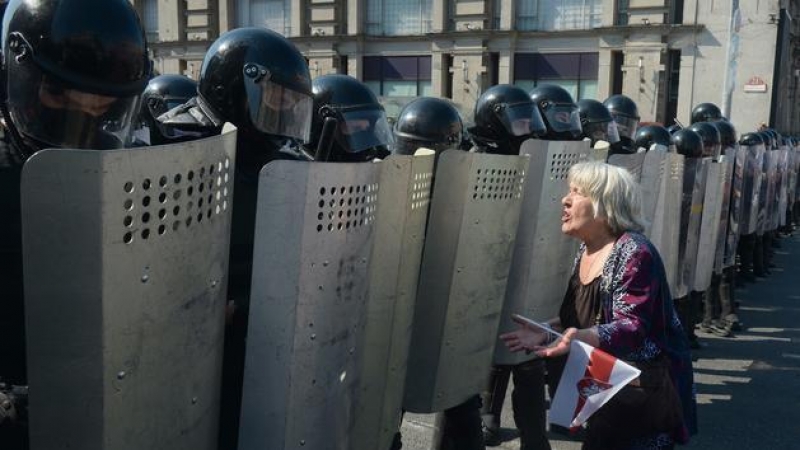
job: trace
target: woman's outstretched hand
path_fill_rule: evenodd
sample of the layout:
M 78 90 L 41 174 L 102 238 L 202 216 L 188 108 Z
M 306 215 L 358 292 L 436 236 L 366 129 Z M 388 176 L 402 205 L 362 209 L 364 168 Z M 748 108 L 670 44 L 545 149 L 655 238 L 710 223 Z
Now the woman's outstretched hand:
M 571 341 L 577 330 L 573 328 L 568 329 L 561 338 L 559 338 L 548 344 L 550 338 L 553 334 L 532 325 L 517 317 L 512 317 L 512 320 L 518 324 L 518 329 L 514 331 L 502 334 L 499 337 L 511 352 L 517 352 L 523 350 L 530 352 L 534 352 L 538 355 L 544 357 L 556 356 L 566 354 L 569 350 Z

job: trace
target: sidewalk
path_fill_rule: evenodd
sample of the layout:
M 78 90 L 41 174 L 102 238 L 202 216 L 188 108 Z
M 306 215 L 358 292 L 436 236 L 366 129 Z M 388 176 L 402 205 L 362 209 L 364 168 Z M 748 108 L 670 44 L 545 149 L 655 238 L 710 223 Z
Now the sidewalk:
M 745 329 L 732 338 L 722 338 L 698 332 L 705 347 L 695 352 L 695 378 L 698 394 L 699 433 L 685 449 L 701 450 L 795 450 L 800 449 L 800 233 L 781 240 L 782 249 L 777 249 L 771 276 L 736 290 L 737 300 L 741 302 L 739 315 Z M 404 450 L 429 450 L 432 433 L 433 415 L 419 415 L 407 414 L 403 427 Z M 510 386 L 502 417 L 504 443 L 494 449 L 519 450 L 519 443 L 511 412 Z M 550 439 L 553 450 L 580 450 L 580 443 L 551 432 Z

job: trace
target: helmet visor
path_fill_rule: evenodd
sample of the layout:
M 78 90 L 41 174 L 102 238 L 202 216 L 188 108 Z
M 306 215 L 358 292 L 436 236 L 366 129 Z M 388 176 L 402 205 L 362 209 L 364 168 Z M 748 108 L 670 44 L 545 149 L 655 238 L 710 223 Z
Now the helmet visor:
M 583 130 L 584 134 L 594 142 L 601 140 L 606 141 L 612 144 L 620 141 L 617 125 L 614 121 L 609 122 L 591 122 L 584 125 Z
M 459 149 L 460 142 L 448 143 L 438 143 L 415 139 L 397 137 L 393 147 L 393 153 L 400 155 L 414 155 L 416 151 L 422 148 L 426 148 L 432 150 L 438 154 L 447 150 L 455 149 Z
M 8 102 L 9 112 L 21 133 L 45 145 L 54 147 L 103 150 L 123 147 L 128 141 L 134 116 L 139 112 L 139 94 L 126 97 L 115 97 L 86 92 L 67 86 L 47 76 L 33 76 L 15 84 L 15 89 L 9 89 Z
M 369 148 L 381 146 L 388 146 L 394 142 L 394 136 L 391 127 L 388 122 L 385 111 L 377 109 L 361 109 L 342 112 L 337 134 L 337 139 L 344 148 L 351 152 L 360 152 Z
M 633 139 L 638 128 L 638 119 L 632 118 L 625 116 L 612 114 L 616 123 L 619 137 L 623 138 Z
M 514 105 L 504 108 L 498 113 L 500 121 L 510 136 L 519 137 L 533 135 L 543 135 L 546 131 L 545 125 L 538 110 L 533 103 L 524 103 Z
M 577 106 L 564 104 L 556 104 L 546 108 L 544 114 L 551 129 L 550 131 L 559 133 L 576 131 L 580 132 L 582 130 Z
M 313 105 L 313 101 L 311 95 L 299 92 L 271 82 L 267 71 L 263 68 L 267 75 L 259 75 L 253 76 L 248 72 L 255 65 L 249 64 L 245 68 L 245 83 L 251 123 L 255 128 L 264 133 L 295 138 L 308 142 L 310 135 Z

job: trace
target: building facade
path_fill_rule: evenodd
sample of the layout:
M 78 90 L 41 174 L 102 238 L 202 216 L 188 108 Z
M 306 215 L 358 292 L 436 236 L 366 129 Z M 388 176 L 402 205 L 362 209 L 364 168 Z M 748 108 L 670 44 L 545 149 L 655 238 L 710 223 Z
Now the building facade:
M 205 51 L 222 32 L 242 26 L 266 26 L 290 38 L 307 58 L 312 77 L 332 73 L 344 73 L 357 77 L 375 90 L 392 116 L 409 100 L 425 94 L 453 99 L 469 121 L 476 100 L 487 86 L 502 83 L 515 84 L 528 89 L 542 83 L 556 83 L 570 90 L 575 98 L 604 99 L 619 92 L 637 101 L 644 122 L 687 123 L 692 106 L 702 102 L 717 103 L 743 132 L 754 128 L 763 122 L 787 132 L 799 132 L 797 100 L 800 77 L 800 29 L 798 0 L 315 0 L 132 0 L 144 20 L 157 72 L 182 73 L 197 78 Z

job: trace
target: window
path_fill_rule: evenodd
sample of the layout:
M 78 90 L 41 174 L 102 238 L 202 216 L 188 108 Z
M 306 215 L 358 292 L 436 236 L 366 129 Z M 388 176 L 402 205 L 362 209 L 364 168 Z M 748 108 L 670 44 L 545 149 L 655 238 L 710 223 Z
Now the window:
M 566 89 L 576 101 L 585 98 L 595 99 L 597 95 L 598 61 L 598 53 L 590 53 L 552 54 L 524 53 L 515 55 L 514 74 L 514 84 L 528 91 L 541 84 L 556 84 Z
M 615 24 L 622 26 L 628 25 L 629 21 L 629 0 L 617 0 L 617 7 Z
M 517 0 L 517 6 L 516 29 L 530 31 L 552 31 L 596 28 L 602 26 L 603 0 Z
M 367 0 L 366 13 L 366 33 L 370 35 L 415 35 L 429 33 L 431 30 L 432 0 Z
M 387 97 L 411 97 L 431 95 L 431 56 L 412 56 L 372 57 L 364 57 L 363 63 L 364 83 L 371 88 L 376 95 Z
M 289 36 L 291 31 L 291 0 L 237 0 L 237 23 L 238 27 L 266 27 L 285 36 Z
M 145 0 L 143 3 L 143 25 L 145 29 L 146 37 L 148 42 L 159 42 L 159 23 L 158 4 L 157 0 Z

